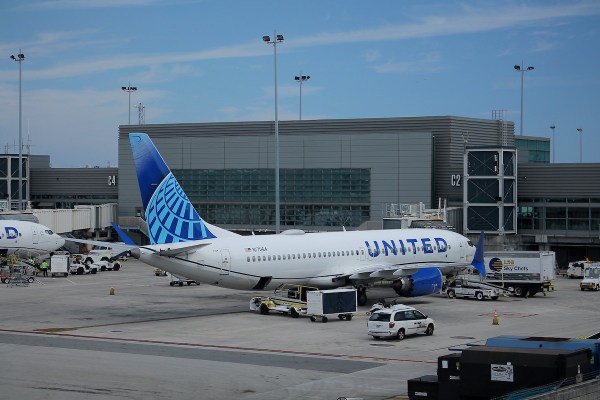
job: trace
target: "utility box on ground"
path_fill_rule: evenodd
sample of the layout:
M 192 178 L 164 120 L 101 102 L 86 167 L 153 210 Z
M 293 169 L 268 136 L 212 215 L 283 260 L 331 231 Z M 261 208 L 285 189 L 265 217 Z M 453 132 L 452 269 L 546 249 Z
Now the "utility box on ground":
M 564 350 L 541 348 L 534 349 L 511 347 L 496 347 L 495 346 L 476 346 L 463 350 L 460 360 L 460 397 L 468 399 L 486 399 L 499 397 L 511 392 L 527 388 L 532 388 L 570 379 L 575 383 L 577 375 L 584 376 L 590 372 L 590 363 L 591 353 L 590 349 Z

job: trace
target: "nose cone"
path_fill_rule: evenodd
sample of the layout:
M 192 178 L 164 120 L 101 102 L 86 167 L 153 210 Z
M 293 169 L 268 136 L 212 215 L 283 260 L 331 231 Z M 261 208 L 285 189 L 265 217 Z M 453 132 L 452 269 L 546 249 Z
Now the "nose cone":
M 63 247 L 65 243 L 65 239 L 57 235 L 56 234 L 55 240 L 56 238 L 56 245 L 59 247 L 57 248 Z

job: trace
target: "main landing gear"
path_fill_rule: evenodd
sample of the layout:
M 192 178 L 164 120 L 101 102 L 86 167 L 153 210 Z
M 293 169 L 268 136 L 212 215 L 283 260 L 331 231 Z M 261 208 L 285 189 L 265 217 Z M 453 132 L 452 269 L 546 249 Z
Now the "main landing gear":
M 358 306 L 364 306 L 367 302 L 367 300 L 366 287 L 361 285 L 357 287 L 357 302 Z

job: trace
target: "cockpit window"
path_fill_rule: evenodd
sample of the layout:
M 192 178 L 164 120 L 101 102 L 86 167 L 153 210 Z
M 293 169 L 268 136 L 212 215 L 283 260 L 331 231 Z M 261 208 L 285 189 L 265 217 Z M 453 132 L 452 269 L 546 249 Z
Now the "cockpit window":
M 469 240 L 467 241 L 469 246 L 472 247 L 474 247 L 473 243 Z
M 45 230 L 46 233 L 50 235 L 53 235 L 53 231 L 51 230 Z

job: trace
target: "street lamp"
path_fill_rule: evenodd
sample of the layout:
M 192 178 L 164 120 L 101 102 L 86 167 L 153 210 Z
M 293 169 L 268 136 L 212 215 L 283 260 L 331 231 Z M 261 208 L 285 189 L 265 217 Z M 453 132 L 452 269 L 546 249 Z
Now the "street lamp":
M 295 80 L 299 82 L 300 88 L 300 102 L 299 115 L 299 119 L 302 120 L 302 83 L 307 80 L 310 79 L 310 76 L 300 74 L 299 76 L 295 76 Z
M 520 134 L 522 137 L 523 133 L 523 88 L 524 74 L 525 72 L 534 70 L 534 66 L 530 66 L 525 69 L 524 70 L 523 66 L 515 65 L 514 68 L 517 72 L 521 72 L 521 94 L 520 125 Z
M 277 234 L 280 234 L 280 204 L 279 181 L 279 144 L 278 121 L 278 112 L 277 81 L 277 51 L 276 53 L 277 44 L 283 41 L 284 39 L 283 35 L 277 34 L 274 31 L 274 36 L 272 41 L 270 36 L 266 35 L 261 38 L 266 44 L 272 44 L 274 49 L 274 83 L 275 105 L 275 118 L 274 122 L 275 126 L 275 196 L 275 203 L 276 213 L 275 217 L 276 221 L 275 228 Z
M 129 100 L 129 113 L 128 124 L 131 125 L 130 119 L 131 101 L 131 92 L 137 91 L 137 87 L 132 87 L 129 82 L 129 85 L 126 87 L 122 87 L 122 90 L 126 92 L 128 92 Z
M 579 131 L 580 141 L 580 163 L 582 163 L 582 139 L 583 129 L 581 128 L 577 128 L 578 133 Z
M 22 209 L 23 194 L 22 193 L 22 129 L 22 69 L 21 64 L 25 57 L 20 49 L 16 57 L 14 54 L 10 56 L 11 59 L 19 63 L 19 199 L 18 210 L 21 211 Z
M 552 163 L 555 163 L 555 149 L 556 145 L 555 138 L 555 126 L 554 124 L 549 127 L 552 131 Z

